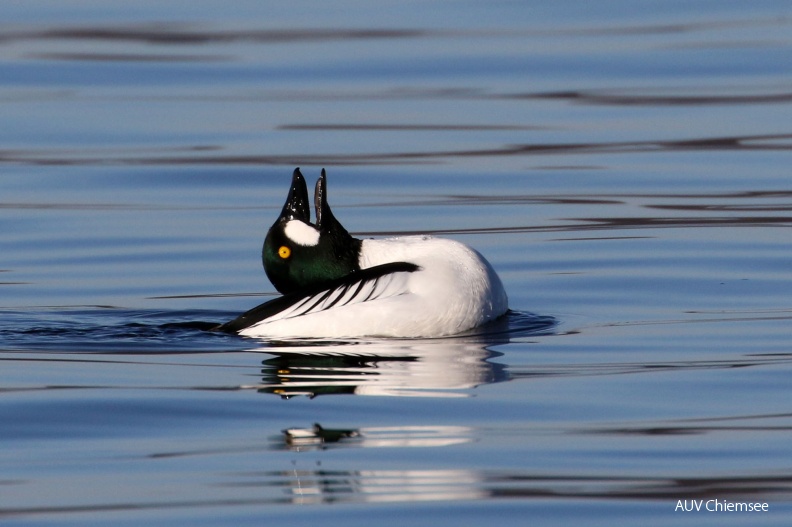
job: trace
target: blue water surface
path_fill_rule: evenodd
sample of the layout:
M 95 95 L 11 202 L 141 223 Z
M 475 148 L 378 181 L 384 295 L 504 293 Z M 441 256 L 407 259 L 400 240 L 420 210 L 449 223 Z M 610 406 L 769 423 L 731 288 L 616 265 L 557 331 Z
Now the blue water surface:
M 792 8 L 783 2 L 454 2 L 204 2 L 35 1 L 0 5 L 0 388 L 0 520 L 13 525 L 317 525 L 523 525 L 787 525 L 792 511 L 792 410 L 790 399 L 792 312 L 790 151 L 792 147 Z M 286 198 L 291 171 L 299 165 L 310 183 L 327 168 L 330 201 L 339 220 L 357 237 L 428 233 L 464 241 L 488 257 L 504 282 L 513 312 L 497 325 L 447 339 L 267 342 L 218 333 L 211 328 L 276 295 L 260 267 L 260 245 Z M 769 504 L 767 512 L 683 512 L 680 499 Z

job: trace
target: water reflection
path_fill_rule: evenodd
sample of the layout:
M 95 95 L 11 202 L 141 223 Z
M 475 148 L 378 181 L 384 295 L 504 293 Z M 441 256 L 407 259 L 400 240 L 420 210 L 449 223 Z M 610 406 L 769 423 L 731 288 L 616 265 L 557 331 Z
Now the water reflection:
M 428 339 L 391 339 L 319 342 L 309 341 L 279 342 L 262 342 L 262 346 L 250 351 L 260 351 L 274 356 L 263 361 L 261 385 L 246 387 L 287 398 L 300 395 L 311 397 L 333 394 L 350 394 L 371 396 L 462 397 L 467 395 L 466 391 L 479 385 L 500 382 L 509 379 L 506 366 L 490 360 L 500 355 L 489 347 L 506 343 L 515 338 L 549 334 L 557 323 L 554 318 L 511 312 L 507 318 L 468 334 L 450 338 Z
M 456 344 L 451 346 L 434 343 L 414 344 L 403 346 L 381 343 L 365 350 L 356 350 L 347 355 L 335 354 L 335 346 L 317 349 L 301 348 L 286 353 L 276 352 L 274 358 L 264 361 L 262 384 L 258 388 L 260 392 L 276 394 L 286 398 L 298 395 L 313 397 L 318 395 L 339 394 L 394 396 L 464 396 L 463 391 L 481 384 L 499 382 L 506 379 L 505 366 L 487 361 L 492 354 L 481 344 Z
M 224 484 L 231 487 L 281 489 L 290 504 L 311 504 L 344 502 L 359 503 L 546 498 L 550 497 L 616 500 L 676 500 L 682 495 L 688 499 L 729 498 L 787 501 L 792 493 L 792 477 L 786 472 L 742 472 L 723 475 L 692 476 L 682 471 L 674 475 L 657 476 L 626 473 L 620 470 L 560 473 L 525 470 L 429 469 L 325 469 L 320 462 L 292 460 L 292 470 L 238 473 L 233 476 L 234 481 Z M 462 426 L 416 426 L 331 429 L 316 424 L 311 427 L 284 429 L 282 440 L 275 448 L 301 452 L 321 450 L 329 448 L 425 447 L 444 447 L 472 442 L 480 438 L 483 430 Z M 706 433 L 719 433 L 736 430 L 754 434 L 757 430 L 786 433 L 789 414 L 736 416 L 723 418 L 670 421 L 654 427 L 627 429 L 609 428 L 565 429 L 565 433 L 602 434 L 616 436 L 635 434 L 653 436 Z M 749 424 L 758 420 L 763 424 L 759 426 Z M 715 421 L 715 426 L 706 426 L 708 421 Z M 705 430 L 694 427 L 704 425 Z
M 385 502 L 405 502 L 447 500 L 472 500 L 490 497 L 487 491 L 478 487 L 481 478 L 474 471 L 464 470 L 373 470 L 349 471 L 299 470 L 295 469 L 290 475 L 291 479 L 288 491 L 291 495 L 291 501 L 297 504 L 360 501 L 368 503 Z
M 330 429 L 317 423 L 310 427 L 302 428 L 291 428 L 283 431 L 284 444 L 289 450 L 299 451 L 324 449 L 331 445 L 336 446 L 348 446 L 361 448 L 400 447 L 435 447 L 456 445 L 471 442 L 473 435 L 473 428 L 465 426 L 414 426 L 370 427 L 351 429 Z
M 639 475 L 585 474 L 570 474 L 564 475 L 503 470 L 486 471 L 469 469 L 357 470 L 326 470 L 320 466 L 306 467 L 296 464 L 292 470 L 243 473 L 235 475 L 235 481 L 225 484 L 237 488 L 281 489 L 287 496 L 286 501 L 297 504 L 406 502 L 448 500 L 520 499 L 549 497 L 618 500 L 677 500 L 681 495 L 688 499 L 727 498 L 774 500 L 787 500 L 792 492 L 792 478 L 787 474 L 742 474 L 720 477 L 655 477 Z

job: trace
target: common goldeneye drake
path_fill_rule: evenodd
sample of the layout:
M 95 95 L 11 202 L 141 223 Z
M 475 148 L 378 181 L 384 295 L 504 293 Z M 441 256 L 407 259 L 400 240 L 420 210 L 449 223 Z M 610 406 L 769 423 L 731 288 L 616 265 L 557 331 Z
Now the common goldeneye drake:
M 222 331 L 258 338 L 435 337 L 457 334 L 496 319 L 508 311 L 506 292 L 497 274 L 481 254 L 460 242 L 428 236 L 410 236 L 381 239 L 359 239 L 352 237 L 334 216 L 327 201 L 326 174 L 323 168 L 315 189 L 316 224 L 311 224 L 309 199 L 305 180 L 298 167 L 293 173 L 290 191 L 281 213 L 266 235 L 262 251 L 262 259 L 267 276 L 282 296 L 260 305 L 218 328 Z

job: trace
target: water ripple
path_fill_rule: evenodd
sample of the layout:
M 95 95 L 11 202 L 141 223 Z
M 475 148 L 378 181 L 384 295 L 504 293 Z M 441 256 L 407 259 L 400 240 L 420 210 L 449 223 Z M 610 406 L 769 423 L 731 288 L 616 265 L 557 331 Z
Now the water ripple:
M 792 151 L 792 134 L 759 134 L 738 136 L 719 136 L 672 140 L 619 141 L 606 142 L 509 144 L 494 148 L 430 151 L 414 151 L 367 153 L 330 153 L 319 155 L 310 152 L 270 155 L 246 154 L 224 154 L 208 153 L 220 148 L 201 145 L 174 148 L 175 151 L 187 151 L 190 155 L 153 155 L 137 150 L 134 155 L 118 155 L 118 149 L 104 152 L 100 150 L 89 153 L 78 149 L 67 152 L 43 149 L 27 150 L 0 150 L 0 163 L 75 166 L 106 165 L 282 165 L 293 166 L 302 164 L 321 165 L 392 165 L 408 163 L 438 163 L 451 158 L 516 156 L 633 153 L 656 152 L 713 151 Z

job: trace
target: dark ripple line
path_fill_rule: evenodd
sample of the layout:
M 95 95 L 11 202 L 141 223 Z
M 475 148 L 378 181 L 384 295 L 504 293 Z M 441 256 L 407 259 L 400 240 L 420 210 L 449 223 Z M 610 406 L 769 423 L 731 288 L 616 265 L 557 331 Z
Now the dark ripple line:
M 216 31 L 204 30 L 190 30 L 185 24 L 151 24 L 153 25 L 107 26 L 91 26 L 64 28 L 54 28 L 37 31 L 8 31 L 0 36 L 0 41 L 36 40 L 123 41 L 141 42 L 152 44 L 192 44 L 225 43 L 239 41 L 266 43 L 368 39 L 390 39 L 423 37 L 429 35 L 429 31 L 414 29 L 305 29 Z
M 528 379 L 556 377 L 593 377 L 674 371 L 703 370 L 714 370 L 744 368 L 772 365 L 787 365 L 792 363 L 792 357 L 780 357 L 782 358 L 761 359 L 755 358 L 751 360 L 747 359 L 710 361 L 696 360 L 684 362 L 654 363 L 628 363 L 555 365 L 543 367 L 539 366 L 528 368 L 511 368 L 509 373 L 513 379 Z
M 426 199 L 425 195 L 404 195 L 411 201 L 385 201 L 343 205 L 338 208 L 405 207 L 427 206 L 490 205 L 528 204 L 533 205 L 621 205 L 626 203 L 625 198 L 651 199 L 710 200 L 720 199 L 729 200 L 784 198 L 792 198 L 792 190 L 768 190 L 761 191 L 727 192 L 722 193 L 634 194 L 621 193 L 607 194 L 590 194 L 544 195 L 538 194 L 482 195 L 452 194 Z M 176 210 L 180 211 L 207 210 L 259 210 L 268 206 L 235 205 L 219 206 L 160 205 L 137 203 L 111 203 L 11 202 L 0 202 L 0 209 L 37 210 L 104 210 L 163 211 Z M 730 205 L 722 204 L 644 204 L 643 208 L 667 210 L 726 211 L 789 211 L 792 205 L 781 204 Z M 10 272 L 1 268 L 0 272 Z
M 475 125 L 453 124 L 363 124 L 347 123 L 319 124 L 290 124 L 277 126 L 277 130 L 314 131 L 336 131 L 340 130 L 347 131 L 508 131 L 531 130 L 545 130 L 550 127 L 517 125 Z
M 647 152 L 712 151 L 722 150 L 737 151 L 792 151 L 792 134 L 762 134 L 760 135 L 711 137 L 661 141 L 641 141 L 592 143 L 544 143 L 505 145 L 499 148 L 450 151 L 379 153 L 371 154 L 329 154 L 325 155 L 307 154 L 283 155 L 190 155 L 182 157 L 167 156 L 113 157 L 49 157 L 28 151 L 0 151 L 0 163 L 22 163 L 38 165 L 105 165 L 109 164 L 132 165 L 180 165 L 191 164 L 204 165 L 208 164 L 231 165 L 285 165 L 304 164 L 349 165 L 389 164 L 427 162 L 440 163 L 444 158 L 469 157 L 523 156 L 555 154 L 642 153 Z
M 228 62 L 232 61 L 233 57 L 225 55 L 204 55 L 188 54 L 178 55 L 174 54 L 166 55 L 162 54 L 118 53 L 74 52 L 69 53 L 59 52 L 51 52 L 47 53 L 30 53 L 25 56 L 29 58 L 41 60 L 76 61 L 117 62 L 161 62 L 165 63 L 180 62 Z
M 12 507 L 0 508 L 0 518 L 19 516 L 66 514 L 75 514 L 130 511 L 163 510 L 186 508 L 216 507 L 221 506 L 231 507 L 286 503 L 291 503 L 291 500 L 284 498 L 266 500 L 262 498 L 248 498 L 243 499 L 199 500 L 191 500 L 160 502 L 144 502 L 74 505 L 30 507 Z
M 678 205 L 658 204 L 656 205 L 644 205 L 645 208 L 661 210 L 699 211 L 704 212 L 742 212 L 773 211 L 783 212 L 792 211 L 792 204 L 788 205 L 779 205 L 775 204 L 771 205 L 709 205 L 700 204 L 688 205 Z
M 601 428 L 579 432 L 576 432 L 583 435 L 630 436 L 668 436 L 691 435 L 702 435 L 720 432 L 745 432 L 749 433 L 764 432 L 783 432 L 787 433 L 792 431 L 792 425 L 780 426 L 694 426 L 662 426 L 628 427 Z
M 757 104 L 775 104 L 792 102 L 792 92 L 768 93 L 762 94 L 712 95 L 633 95 L 591 91 L 558 91 L 554 92 L 520 93 L 502 95 L 501 97 L 507 99 L 534 99 L 565 100 L 581 104 L 623 106 L 695 106 L 718 105 Z
M 225 30 L 197 29 L 185 23 L 168 23 L 113 25 L 93 25 L 54 27 L 42 30 L 13 30 L 0 33 L 0 42 L 10 42 L 21 40 L 133 41 L 154 44 L 196 44 L 241 42 L 274 43 L 312 41 L 352 40 L 361 39 L 446 38 L 492 38 L 582 36 L 592 37 L 630 35 L 672 34 L 752 27 L 781 27 L 789 25 L 789 19 L 782 17 L 759 17 L 750 19 L 614 26 L 534 28 L 516 29 L 503 28 L 483 29 L 369 28 L 356 29 L 303 28 L 245 30 Z

